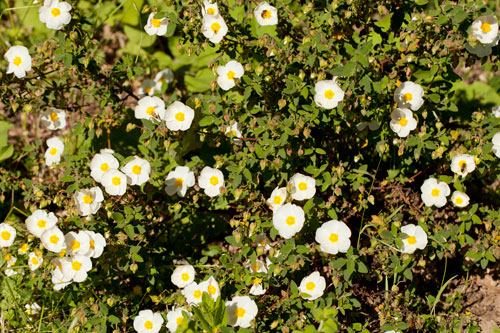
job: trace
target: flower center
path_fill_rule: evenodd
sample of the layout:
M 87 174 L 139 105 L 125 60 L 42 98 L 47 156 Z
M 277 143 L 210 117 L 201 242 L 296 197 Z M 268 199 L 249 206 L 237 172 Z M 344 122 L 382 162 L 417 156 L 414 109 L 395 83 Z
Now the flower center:
M 95 244 L 94 240 L 91 240 L 89 241 L 90 245 L 90 249 L 95 249 Z
M 298 185 L 298 189 L 302 191 L 308 190 L 307 189 L 307 184 L 304 182 L 300 182 Z
M 54 8 L 51 10 L 51 14 L 54 16 L 52 17 L 56 17 L 60 15 L 61 13 L 59 8 Z
M 54 122 L 58 120 L 58 115 L 54 112 L 53 111 L 50 115 L 50 120 L 51 118 L 52 122 Z
M 412 245 L 416 243 L 416 239 L 415 236 L 408 236 L 407 241 L 410 245 Z
M 211 15 L 215 15 L 215 9 L 213 8 L 208 8 L 207 11 L 207 13 Z
M 188 281 L 189 279 L 189 274 L 187 273 L 182 273 L 181 277 L 183 281 Z
M 59 241 L 59 237 L 56 235 L 51 235 L 49 239 L 50 243 L 55 244 L 57 244 Z
M 295 217 L 291 216 L 287 217 L 286 221 L 287 225 L 291 226 L 295 224 Z
M 465 170 L 465 169 L 467 166 L 467 162 L 463 160 L 462 160 L 460 161 L 459 161 L 458 165 L 461 170 Z
M 175 115 L 175 119 L 180 122 L 184 121 L 185 117 L 184 113 L 180 112 L 179 112 Z
M 26 252 L 28 248 L 28 244 L 27 243 L 23 243 L 19 250 L 19 251 L 24 253 L 25 252 Z
M 271 11 L 267 10 L 263 10 L 265 11 L 262 11 L 261 16 L 263 19 L 269 19 L 271 16 Z
M 22 63 L 22 59 L 19 57 L 15 57 L 13 61 L 14 65 L 18 66 Z
M 8 231 L 3 231 L 1 234 L 1 238 L 6 241 L 10 239 L 11 235 L 12 234 Z
M 82 199 L 82 201 L 86 204 L 90 204 L 92 203 L 94 199 L 91 197 L 93 196 L 91 196 L 87 194 L 88 195 L 84 195 Z
M 34 265 L 38 265 L 39 263 L 39 262 L 36 257 L 33 257 L 32 260 L 32 264 Z
M 53 148 L 50 150 L 50 154 L 54 156 L 55 155 L 57 154 L 57 148 Z
M 109 165 L 106 163 L 102 163 L 100 167 L 101 171 L 105 172 L 109 169 Z
M 308 282 L 306 285 L 306 289 L 309 291 L 311 291 L 315 289 L 315 285 L 314 282 Z
M 483 22 L 481 26 L 481 31 L 482 29 L 483 33 L 489 33 L 487 32 L 491 31 L 491 25 L 489 23 L 485 22 Z
M 456 204 L 459 205 L 463 203 L 463 199 L 461 197 L 457 197 L 455 200 Z
M 115 176 L 115 177 L 112 178 L 112 183 L 116 186 L 120 185 L 121 184 L 121 180 L 120 178 Z
M 199 299 L 200 298 L 202 294 L 200 290 L 195 290 L 195 293 L 194 291 L 193 296 L 197 299 Z
M 79 249 L 80 247 L 80 242 L 76 240 L 75 240 L 73 241 L 72 241 L 71 245 L 71 249 L 74 251 Z
M 155 28 L 159 28 L 161 24 L 161 20 L 157 19 L 152 19 L 151 23 Z
M 37 222 L 37 226 L 40 228 L 44 228 L 46 227 L 46 223 L 48 223 L 44 220 L 40 220 Z
M 405 127 L 406 126 L 408 121 L 407 120 L 405 117 L 403 117 L 399 119 L 398 124 L 403 127 Z
M 329 89 L 327 90 L 326 90 L 324 94 L 325 98 L 326 98 L 330 100 L 334 97 L 335 93 L 330 89 Z
M 218 22 L 214 22 L 213 24 L 212 22 L 211 29 L 214 33 L 218 33 L 218 31 L 219 31 L 221 27 L 219 23 Z
M 211 285 L 206 289 L 208 289 L 208 293 L 212 295 L 214 295 L 216 292 L 216 287 L 212 285 Z
M 440 190 L 436 188 L 434 188 L 431 193 L 432 196 L 437 197 L 439 196 Z
M 74 261 L 72 264 L 72 269 L 76 271 L 79 271 L 81 269 L 82 265 L 79 261 Z
M 273 203 L 277 205 L 279 205 L 282 201 L 282 199 L 280 195 L 276 195 L 273 200 Z
M 148 94 L 151 92 L 152 88 L 151 87 L 147 87 L 143 90 Z
M 258 284 L 262 283 L 262 279 L 258 278 L 256 278 L 253 280 L 253 284 L 255 285 L 259 285 Z
M 238 307 L 235 311 L 235 313 L 236 317 L 241 318 L 243 318 L 246 312 L 246 310 L 240 307 Z
M 183 317 L 178 317 L 176 320 L 176 324 L 179 325 L 181 325 L 183 321 Z
M 142 168 L 138 165 L 134 165 L 132 168 L 132 172 L 137 175 L 141 173 Z
M 151 321 L 147 320 L 144 324 L 145 328 L 149 330 L 153 328 L 153 323 Z
M 217 176 L 212 176 L 209 181 L 211 185 L 218 185 L 219 181 Z
M 331 233 L 329 237 L 329 240 L 332 242 L 330 243 L 334 243 L 338 242 L 338 234 L 334 233 Z
M 177 178 L 174 183 L 176 187 L 181 187 L 183 183 L 183 179 L 181 178 Z
M 235 130 L 234 130 L 231 131 L 232 136 L 235 136 L 236 138 L 237 134 Z
M 230 70 L 229 72 L 228 70 L 227 77 L 229 80 L 233 80 L 235 75 L 235 74 L 234 72 Z
M 406 102 L 411 101 L 413 97 L 412 98 L 412 94 L 408 92 L 409 93 L 405 93 L 403 97 L 404 101 Z
M 258 271 L 260 266 L 258 262 L 257 262 L 253 264 L 252 267 L 253 271 L 257 272 Z
M 146 113 L 151 116 L 154 112 L 155 110 L 155 108 L 150 106 L 150 108 L 149 106 L 146 110 Z

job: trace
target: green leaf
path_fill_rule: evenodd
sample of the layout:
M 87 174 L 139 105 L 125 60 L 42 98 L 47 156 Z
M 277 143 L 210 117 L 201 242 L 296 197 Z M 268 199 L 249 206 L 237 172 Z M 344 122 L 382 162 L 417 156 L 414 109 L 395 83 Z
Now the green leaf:
M 382 31 L 386 32 L 389 30 L 391 22 L 391 19 L 393 15 L 393 13 L 390 13 L 375 23 L 376 26 L 380 27 Z

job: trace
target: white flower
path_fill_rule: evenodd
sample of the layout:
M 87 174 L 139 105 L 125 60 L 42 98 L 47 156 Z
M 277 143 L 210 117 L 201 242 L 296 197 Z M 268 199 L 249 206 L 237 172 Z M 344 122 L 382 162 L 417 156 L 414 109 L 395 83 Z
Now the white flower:
M 84 255 L 92 258 L 96 258 L 100 257 L 103 252 L 106 245 L 106 241 L 102 234 L 98 233 L 88 230 L 82 232 L 86 232 L 89 237 L 89 251 Z
M 119 165 L 118 160 L 110 153 L 106 152 L 102 152 L 95 155 L 92 160 L 90 164 L 91 176 L 96 182 L 101 183 L 101 179 L 104 173 L 112 169 L 118 169 Z
M 454 206 L 462 208 L 467 206 L 469 203 L 470 199 L 468 195 L 467 194 L 457 190 L 455 190 L 452 195 L 451 198 L 451 200 Z
M 332 109 L 338 106 L 339 102 L 343 100 L 344 96 L 344 92 L 339 86 L 336 81 L 336 78 L 331 80 L 324 80 L 318 81 L 315 85 L 315 93 L 314 100 L 317 106 L 321 107 L 325 109 Z
M 41 115 L 41 121 L 49 130 L 53 130 L 62 129 L 66 126 L 66 115 L 64 110 L 58 109 L 51 107 Z
M 61 156 L 64 150 L 64 144 L 58 137 L 54 137 L 47 140 L 46 143 L 48 147 L 45 153 L 45 157 L 46 165 L 48 166 L 52 166 L 53 164 L 57 164 L 60 162 Z
M 160 313 L 154 313 L 149 309 L 147 310 L 141 310 L 138 315 L 134 319 L 133 326 L 135 330 L 139 333 L 158 333 L 160 330 L 164 322 L 164 320 Z
M 101 179 L 102 184 L 105 188 L 106 192 L 111 195 L 117 195 L 121 196 L 126 192 L 127 184 L 127 179 L 126 175 L 119 171 L 115 169 L 111 169 L 104 173 Z
M 74 193 L 74 198 L 78 211 L 81 216 L 86 216 L 94 214 L 99 210 L 101 204 L 104 199 L 102 191 L 99 187 L 93 187 L 89 189 L 83 189 Z
M 269 4 L 268 2 L 264 1 L 263 0 L 254 10 L 254 15 L 257 21 L 261 26 L 276 25 L 278 22 L 278 16 L 277 9 Z
M 380 125 L 377 120 L 374 119 L 368 122 L 361 122 L 356 125 L 356 128 L 358 131 L 362 131 L 367 127 L 372 131 L 376 130 L 380 128 Z
M 492 137 L 492 141 L 493 145 L 492 150 L 496 156 L 500 158 L 500 132 L 498 132 Z
M 241 126 L 238 122 L 234 122 L 233 125 L 226 127 L 226 129 L 225 134 L 229 134 L 230 137 L 232 137 L 234 142 L 237 143 L 241 143 L 242 140 L 239 138 L 242 138 L 241 127 Z
M 349 227 L 343 222 L 335 220 L 331 220 L 321 225 L 316 231 L 315 239 L 320 245 L 321 251 L 331 254 L 336 254 L 339 252 L 346 253 L 350 246 L 350 241 L 351 231 Z
M 254 278 L 253 282 L 252 283 L 252 287 L 251 287 L 249 292 L 251 295 L 258 296 L 265 294 L 266 290 L 267 289 L 263 288 L 262 281 L 262 279 L 258 278 Z
M 496 118 L 500 118 L 500 105 L 497 106 L 492 108 L 492 116 Z
M 65 248 L 65 236 L 59 228 L 54 226 L 54 227 L 44 231 L 40 237 L 43 245 L 46 249 L 52 252 L 58 253 Z
M 173 284 L 177 286 L 179 288 L 183 288 L 185 287 L 194 281 L 195 274 L 196 274 L 193 266 L 191 265 L 183 265 L 178 267 L 174 270 L 174 271 L 171 276 L 171 280 Z
M 408 237 L 402 240 L 402 252 L 412 254 L 417 249 L 424 249 L 427 244 L 427 236 L 424 230 L 420 226 L 416 226 L 412 224 L 409 224 L 401 227 L 401 232 L 405 233 Z
M 249 261 L 248 265 L 250 268 L 252 273 L 267 273 L 267 269 L 266 265 L 262 260 L 256 259 L 254 263 L 255 264 L 250 264 L 250 262 Z
M 226 91 L 230 89 L 235 86 L 235 79 L 239 79 L 243 76 L 244 72 L 244 68 L 243 68 L 242 64 L 234 60 L 230 60 L 227 64 L 223 66 L 219 66 L 217 69 L 217 76 L 218 74 L 217 82 L 221 89 Z
M 167 194 L 171 196 L 177 193 L 177 196 L 184 197 L 188 188 L 194 186 L 195 182 L 195 177 L 193 172 L 186 166 L 177 166 L 175 169 L 170 171 L 165 179 L 166 189 Z
M 31 315 L 36 315 L 40 313 L 41 308 L 37 303 L 33 303 L 31 304 L 25 304 L 25 309 L 26 314 Z
M 288 239 L 294 236 L 298 232 L 302 229 L 305 220 L 304 213 L 303 209 L 299 206 L 289 203 L 282 206 L 276 210 L 273 216 L 273 225 L 278 231 L 281 237 Z
M 28 265 L 31 271 L 33 271 L 37 269 L 43 262 L 43 258 L 41 256 L 37 256 L 34 251 L 29 254 L 28 263 Z
M 161 36 L 165 35 L 165 34 L 167 30 L 168 21 L 166 17 L 164 17 L 160 19 L 154 19 L 155 13 L 151 13 L 148 18 L 147 23 L 144 27 L 145 30 L 148 35 L 155 35 Z
M 52 276 L 51 280 L 54 285 L 53 288 L 56 291 L 63 289 L 68 285 L 72 283 L 72 279 L 70 278 L 65 277 L 61 269 L 62 265 L 58 259 L 59 265 L 51 272 Z
M 8 65 L 7 74 L 14 73 L 15 77 L 22 78 L 26 76 L 26 72 L 31 70 L 32 61 L 29 52 L 27 48 L 23 46 L 11 46 L 4 56 L 5 60 L 9 63 Z
M 488 16 L 483 16 L 479 18 L 473 22 L 471 27 L 472 33 L 480 43 L 485 44 L 489 44 L 493 43 L 498 40 L 499 28 L 498 21 L 495 15 L 486 15 Z
M 417 125 L 417 121 L 413 117 L 413 112 L 406 108 L 397 108 L 391 112 L 391 117 L 390 128 L 400 137 L 407 137 L 411 131 L 415 129 Z
M 74 232 L 70 232 L 65 235 L 65 239 L 66 247 L 68 254 L 72 256 L 81 255 L 85 255 L 89 252 L 90 248 L 90 238 L 87 233 L 83 231 L 79 231 L 78 233 Z
M 60 259 L 61 265 L 61 270 L 64 276 L 71 279 L 75 282 L 83 282 L 87 278 L 87 274 L 92 268 L 92 264 L 91 260 L 86 256 L 82 255 L 79 255 L 68 258 Z
M 267 201 L 268 205 L 270 206 L 272 210 L 275 210 L 283 205 L 287 197 L 287 192 L 286 187 L 276 187 L 271 194 L 270 198 Z
M 256 303 L 247 296 L 234 296 L 231 301 L 226 301 L 227 319 L 228 324 L 234 327 L 239 326 L 243 328 L 247 328 L 250 327 L 250 322 L 256 317 L 258 310 Z
M 140 96 L 149 95 L 149 96 L 154 95 L 155 91 L 156 93 L 156 88 L 157 82 L 150 79 L 148 79 L 143 81 L 140 88 L 139 89 L 138 93 Z
M 315 181 L 313 177 L 302 175 L 304 174 L 297 173 L 291 178 L 289 182 L 292 187 L 290 194 L 291 194 L 292 199 L 300 201 L 312 198 L 316 194 Z
M 4 259 L 6 262 L 6 267 L 7 267 L 4 272 L 6 276 L 12 276 L 17 274 L 19 273 L 15 271 L 11 268 L 9 267 L 13 267 L 15 264 L 17 260 L 17 258 L 7 253 L 4 257 Z
M 426 179 L 421 187 L 421 197 L 424 202 L 426 206 L 430 206 L 434 205 L 439 208 L 444 206 L 446 203 L 446 198 L 450 193 L 450 189 L 448 185 L 444 182 L 438 180 L 434 178 Z
M 422 106 L 424 102 L 423 98 L 424 92 L 421 86 L 411 81 L 406 81 L 399 86 L 395 91 L 394 97 L 394 101 L 398 104 L 398 107 L 403 108 L 408 108 L 414 111 L 418 110 Z
M 462 178 L 466 176 L 466 175 L 474 170 L 476 166 L 475 162 L 474 157 L 468 154 L 456 154 L 452 159 L 451 164 L 451 168 L 452 172 L 462 176 Z
M 191 125 L 194 118 L 194 110 L 188 106 L 179 101 L 175 101 L 168 107 L 162 119 L 166 121 L 167 128 L 172 131 L 179 131 L 177 130 L 185 131 L 189 129 Z
M 12 245 L 16 237 L 16 229 L 14 228 L 10 225 L 6 223 L 1 223 L 0 226 L 0 248 L 9 247 Z
M 219 12 L 217 3 L 213 3 L 209 0 L 205 0 L 203 1 L 202 14 L 203 16 L 208 15 L 206 14 L 211 15 L 216 16 L 214 15 L 219 15 Z
M 29 248 L 29 245 L 27 243 L 23 243 L 18 249 L 18 253 L 21 254 L 26 254 Z
M 154 79 L 155 83 L 155 90 L 160 91 L 162 87 L 163 82 L 170 84 L 174 79 L 174 74 L 170 68 L 165 68 L 165 69 L 157 73 Z
M 157 116 L 162 120 L 165 116 L 165 103 L 159 97 L 153 96 L 147 96 L 142 98 L 138 101 L 138 105 L 134 109 L 136 119 L 141 119 L 152 120 L 152 118 Z
M 150 163 L 146 160 L 136 156 L 121 169 L 123 173 L 127 176 L 128 183 L 131 185 L 141 185 L 148 181 L 150 177 L 151 168 Z
M 228 32 L 228 28 L 223 18 L 219 15 L 204 15 L 203 17 L 202 26 L 201 30 L 204 36 L 212 42 L 212 43 L 218 44 L 227 33 Z
M 51 29 L 60 30 L 63 26 L 71 21 L 71 14 L 68 12 L 73 8 L 70 4 L 66 2 L 60 2 L 57 0 L 45 0 L 43 6 L 39 8 L 39 18 L 41 22 L 46 24 L 47 28 Z
M 301 295 L 304 299 L 309 300 L 314 300 L 322 296 L 326 287 L 326 282 L 324 278 L 323 278 L 317 270 L 309 275 L 303 278 L 298 289 L 301 294 L 304 293 L 310 296 Z
M 39 237 L 47 230 L 50 229 L 56 225 L 58 221 L 57 217 L 51 212 L 47 213 L 46 211 L 42 210 L 36 210 L 27 218 L 26 222 L 26 226 L 29 232 L 33 234 L 34 236 Z
M 204 193 L 211 197 L 218 196 L 216 195 L 220 194 L 221 189 L 224 185 L 224 175 L 220 170 L 206 166 L 202 170 L 198 179 L 199 186 L 204 189 Z
M 184 297 L 185 297 L 188 304 L 198 304 L 202 302 L 202 295 L 204 291 L 209 292 L 205 289 L 202 289 L 202 288 L 201 284 L 197 284 L 196 282 L 192 282 L 184 288 L 181 292 Z
M 181 308 L 175 308 L 175 306 L 172 310 L 167 313 L 167 322 L 166 327 L 171 331 L 169 332 L 175 333 L 180 325 L 182 324 L 184 319 L 183 314 L 184 313 L 185 313 L 190 317 L 191 315 L 192 314 Z
M 213 300 L 217 300 L 217 299 L 220 295 L 220 288 L 218 282 L 211 275 L 208 279 L 202 282 L 198 285 L 201 290 L 206 291 L 207 291 L 210 296 Z

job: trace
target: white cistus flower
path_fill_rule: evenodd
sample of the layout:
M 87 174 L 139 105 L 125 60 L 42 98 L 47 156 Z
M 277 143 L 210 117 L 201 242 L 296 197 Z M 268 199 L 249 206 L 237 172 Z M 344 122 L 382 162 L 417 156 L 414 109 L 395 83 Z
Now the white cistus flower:
M 43 232 L 40 238 L 43 245 L 47 250 L 53 252 L 58 253 L 65 248 L 66 244 L 65 243 L 65 236 L 62 232 L 58 227 L 55 226 Z
M 238 326 L 243 328 L 247 328 L 251 326 L 251 321 L 256 317 L 258 310 L 256 303 L 248 296 L 234 296 L 231 301 L 226 301 L 227 319 L 228 324 L 234 327 Z
M 226 129 L 225 134 L 228 135 L 234 139 L 232 140 L 236 143 L 241 143 L 242 134 L 241 131 L 241 126 L 237 121 L 230 126 L 226 127 Z
M 350 241 L 351 231 L 349 227 L 343 222 L 335 220 L 331 220 L 323 224 L 316 230 L 316 234 L 315 239 L 320 245 L 321 251 L 331 254 L 337 254 L 338 252 L 345 253 L 347 252 L 350 246 Z
M 156 90 L 156 85 L 157 85 L 156 81 L 149 79 L 147 79 L 143 81 L 140 88 L 139 89 L 138 93 L 140 96 L 144 96 L 146 95 L 150 96 L 155 94 Z
M 228 32 L 228 28 L 222 16 L 218 15 L 204 15 L 203 17 L 202 26 L 201 30 L 204 36 L 212 42 L 212 43 L 218 44 L 227 33 Z
M 104 173 L 101 179 L 101 182 L 104 187 L 106 192 L 111 195 L 117 195 L 121 196 L 126 192 L 127 184 L 127 179 L 126 175 L 119 171 L 115 169 L 111 169 Z
M 39 18 L 42 23 L 45 23 L 47 28 L 51 29 L 60 30 L 64 25 L 68 24 L 71 20 L 71 14 L 69 13 L 72 7 L 69 3 L 65 2 L 59 2 L 59 0 L 45 0 L 43 6 L 39 8 Z
M 230 89 L 235 86 L 235 79 L 239 79 L 243 76 L 244 72 L 244 68 L 243 68 L 242 64 L 234 60 L 230 60 L 227 64 L 223 66 L 219 66 L 217 69 L 217 76 L 218 74 L 217 82 L 221 89 L 226 91 Z
M 340 88 L 335 78 L 331 80 L 324 80 L 318 81 L 315 85 L 315 93 L 314 100 L 317 106 L 326 109 L 332 109 L 338 106 L 339 102 L 343 101 L 344 95 L 344 91 Z
M 451 198 L 451 200 L 454 206 L 461 208 L 465 207 L 469 204 L 470 200 L 469 196 L 467 194 L 457 190 L 455 190 L 452 195 Z
M 278 22 L 278 12 L 276 8 L 272 6 L 267 2 L 263 0 L 254 10 L 254 15 L 259 25 L 264 26 L 272 25 L 276 25 Z
M 194 110 L 190 107 L 179 101 L 174 101 L 166 110 L 164 116 L 162 119 L 166 121 L 167 128 L 172 131 L 184 131 L 188 130 L 191 126 L 192 122 L 194 118 Z
M 88 216 L 96 213 L 100 209 L 101 204 L 104 199 L 102 191 L 99 187 L 93 187 L 89 189 L 83 189 L 74 193 L 74 200 L 78 211 L 81 216 Z
M 164 17 L 159 19 L 154 19 L 155 13 L 151 13 L 148 18 L 147 23 L 144 27 L 145 30 L 148 35 L 155 35 L 162 36 L 166 34 L 168 22 L 167 18 Z
M 301 207 L 290 203 L 286 203 L 275 211 L 273 215 L 273 225 L 278 231 L 281 237 L 287 239 L 291 238 L 298 232 L 302 229 L 305 219 L 304 211 Z
M 175 169 L 170 171 L 165 180 L 167 194 L 171 196 L 175 194 L 181 197 L 184 197 L 188 188 L 194 186 L 195 180 L 194 172 L 190 171 L 189 167 L 185 166 L 177 166 Z
M 168 84 L 172 83 L 174 79 L 174 75 L 173 71 L 169 68 L 166 68 L 157 73 L 154 79 L 156 85 L 155 86 L 156 91 L 160 91 L 164 82 Z
M 109 152 L 102 152 L 97 154 L 96 154 L 91 161 L 90 166 L 91 172 L 91 176 L 96 182 L 100 183 L 102 177 L 104 173 L 112 169 L 118 169 L 119 165 L 119 161 Z
M 145 96 L 138 101 L 138 105 L 135 108 L 134 112 L 137 119 L 142 119 L 151 120 L 154 118 L 158 118 L 163 119 L 165 116 L 165 103 L 159 97 L 153 96 Z
M 402 239 L 402 252 L 412 254 L 417 249 L 424 249 L 427 244 L 427 236 L 424 230 L 420 226 L 416 226 L 412 224 L 409 224 L 401 227 L 401 232 L 406 234 L 408 236 L 404 239 Z
M 146 310 L 141 310 L 138 315 L 134 319 L 133 326 L 135 330 L 139 333 L 157 333 L 161 330 L 164 320 L 160 313 L 154 313 L 150 309 Z
M 90 248 L 90 239 L 89 234 L 84 231 L 74 232 L 73 231 L 66 234 L 65 237 L 66 248 L 69 255 L 73 256 L 80 255 L 85 255 L 89 252 Z
M 483 16 L 479 18 L 472 23 L 471 30 L 472 35 L 481 43 L 486 45 L 494 43 L 498 41 L 499 29 L 498 21 L 496 15 L 486 15 L 488 16 Z
M 315 183 L 315 179 L 312 177 L 304 175 L 300 173 L 296 173 L 290 180 L 289 183 L 292 187 L 290 194 L 292 199 L 300 201 L 310 199 L 314 196 L 316 192 Z
M 211 197 L 216 196 L 221 193 L 221 189 L 224 185 L 224 175 L 220 170 L 206 166 L 202 170 L 198 179 L 198 183 L 200 188 L 204 189 L 205 194 Z
M 304 299 L 309 300 L 314 300 L 322 296 L 326 287 L 326 281 L 324 277 L 323 278 L 317 270 L 309 275 L 303 278 L 298 289 Z
M 4 58 L 8 63 L 8 67 L 6 72 L 7 74 L 14 73 L 15 77 L 22 78 L 26 76 L 26 72 L 31 70 L 32 61 L 29 52 L 27 48 L 23 46 L 13 46 L 5 53 Z
M 462 176 L 462 178 L 466 176 L 467 174 L 473 172 L 476 166 L 474 156 L 467 154 L 457 154 L 452 158 L 451 165 L 451 170 L 456 174 Z
M 425 181 L 421 187 L 421 197 L 424 202 L 426 206 L 430 206 L 434 205 L 439 208 L 444 206 L 447 200 L 446 198 L 450 193 L 450 189 L 448 185 L 444 182 L 443 182 L 431 177 Z
M 61 156 L 64 150 L 64 144 L 62 140 L 61 141 L 58 137 L 54 137 L 47 140 L 47 149 L 45 153 L 45 161 L 46 165 L 50 167 L 51 166 L 60 162 Z
M 41 114 L 41 118 L 40 119 L 43 124 L 50 130 L 52 130 L 63 129 L 66 125 L 66 115 L 64 110 L 58 109 L 52 107 L 47 110 Z
M 127 182 L 131 185 L 141 185 L 148 181 L 150 177 L 151 168 L 150 163 L 146 160 L 136 156 L 120 169 L 124 172 L 127 177 Z
M 411 81 L 407 81 L 399 85 L 399 86 L 395 91 L 394 97 L 394 101 L 397 103 L 399 108 L 407 108 L 416 111 L 422 106 L 424 102 L 423 98 L 424 92 L 421 86 Z
M 26 220 L 26 226 L 28 231 L 32 234 L 37 237 L 41 237 L 41 236 L 46 230 L 50 229 L 56 225 L 58 221 L 57 217 L 51 212 L 47 213 L 46 211 L 42 210 L 35 210 Z
M 391 117 L 390 128 L 400 137 L 407 137 L 411 131 L 415 129 L 417 125 L 417 121 L 413 117 L 412 111 L 406 108 L 397 108 L 391 112 Z
M 10 225 L 4 222 L 0 224 L 0 248 L 9 247 L 12 245 L 16 237 L 16 229 L 14 228 Z
M 500 132 L 496 132 L 492 138 L 492 141 L 493 145 L 492 150 L 496 156 L 500 158 Z
M 270 206 L 272 210 L 276 210 L 277 209 L 283 205 L 287 197 L 287 192 L 286 187 L 276 187 L 271 194 L 270 198 L 267 201 L 268 205 Z
M 219 13 L 218 6 L 216 2 L 213 2 L 209 0 L 204 0 L 203 3 L 202 12 L 202 16 L 209 15 L 214 15 L 212 16 L 219 15 Z
M 182 289 L 193 282 L 196 273 L 194 267 L 191 265 L 183 265 L 178 267 L 177 266 L 171 276 L 171 280 L 173 284 Z

